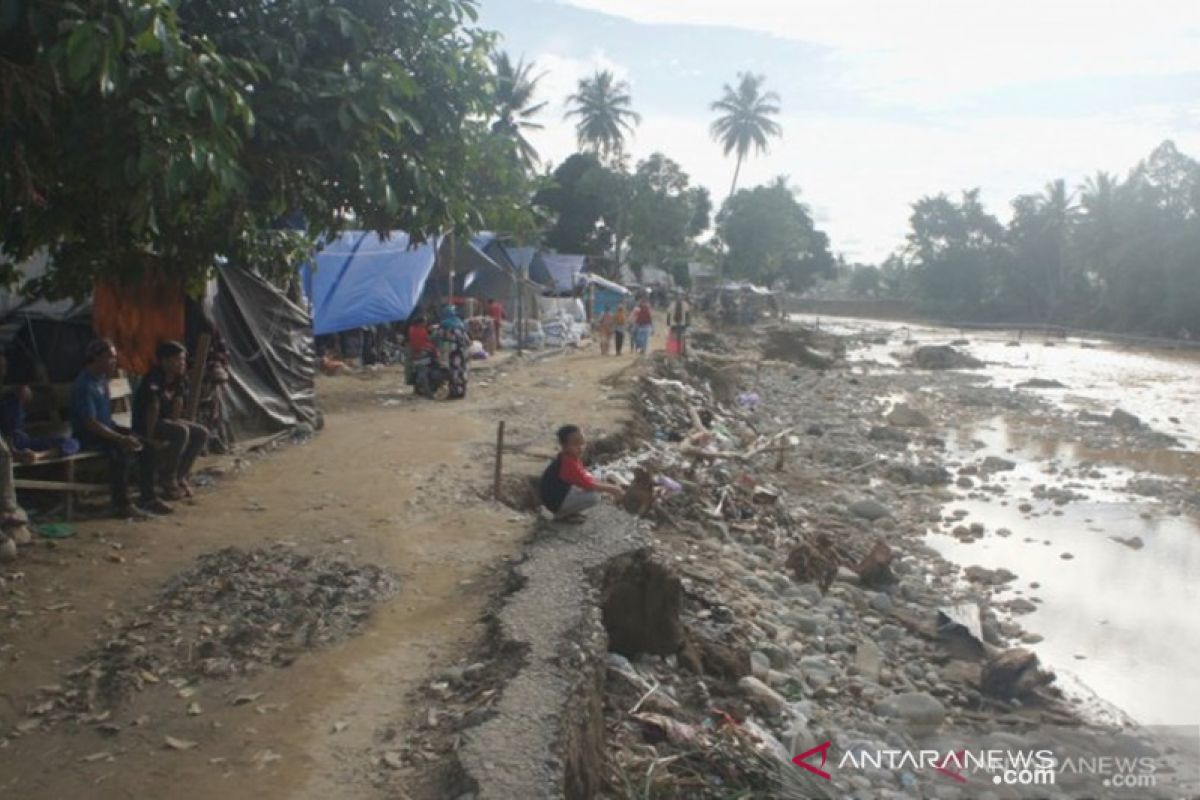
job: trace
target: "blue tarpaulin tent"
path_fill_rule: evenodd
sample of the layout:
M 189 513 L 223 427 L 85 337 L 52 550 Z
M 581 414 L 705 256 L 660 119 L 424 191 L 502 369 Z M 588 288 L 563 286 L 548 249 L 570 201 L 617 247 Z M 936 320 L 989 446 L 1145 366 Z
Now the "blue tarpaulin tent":
M 321 335 L 407 319 L 417 305 L 436 260 L 436 249 L 432 241 L 410 248 L 410 236 L 401 232 L 393 232 L 385 242 L 374 232 L 348 231 L 326 245 L 315 257 L 315 268 L 308 263 L 301 267 L 302 282 L 312 308 L 314 334 Z
M 586 256 L 544 253 L 538 262 L 531 264 L 531 279 L 548 287 L 554 292 L 561 295 L 571 295 L 576 287 L 577 276 L 586 269 Z

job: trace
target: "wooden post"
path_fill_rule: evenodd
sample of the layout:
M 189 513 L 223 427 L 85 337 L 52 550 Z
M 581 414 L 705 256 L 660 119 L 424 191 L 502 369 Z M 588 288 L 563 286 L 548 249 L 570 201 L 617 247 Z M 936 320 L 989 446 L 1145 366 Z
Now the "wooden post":
M 198 409 L 202 385 L 202 379 L 207 363 L 208 355 L 211 343 L 211 335 L 203 332 L 198 338 L 197 351 L 192 368 L 190 378 L 191 383 L 187 400 L 185 418 L 190 421 L 195 421 Z
M 498 501 L 501 496 L 502 464 L 502 460 L 504 443 L 505 421 L 501 420 L 498 424 L 495 460 L 494 483 L 494 496 Z

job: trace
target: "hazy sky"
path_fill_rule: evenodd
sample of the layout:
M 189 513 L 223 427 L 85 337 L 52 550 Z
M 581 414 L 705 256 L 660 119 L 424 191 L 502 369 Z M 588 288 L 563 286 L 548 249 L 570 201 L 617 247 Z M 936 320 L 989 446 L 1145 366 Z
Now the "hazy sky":
M 903 240 L 910 204 L 924 194 L 981 186 L 989 207 L 1006 219 L 1011 198 L 1061 176 L 1073 184 L 1100 168 L 1123 174 L 1163 139 L 1173 138 L 1184 151 L 1200 158 L 1200 1 L 1128 0 L 660 0 L 481 0 L 482 24 L 505 35 L 504 49 L 535 61 L 546 74 L 539 85 L 542 99 L 552 101 L 542 119 L 547 128 L 531 137 L 544 157 L 556 163 L 575 150 L 573 124 L 562 121 L 563 101 L 581 77 L 606 67 L 631 83 L 634 106 L 645 118 L 630 147 L 635 158 L 660 150 L 680 162 L 696 181 L 709 187 L 718 206 L 727 194 L 734 166 L 709 137 L 710 104 L 741 70 L 763 73 L 782 98 L 784 136 L 766 157 L 752 158 L 743 168 L 739 186 L 749 186 L 786 173 L 832 238 L 834 248 L 852 260 L 881 260 Z

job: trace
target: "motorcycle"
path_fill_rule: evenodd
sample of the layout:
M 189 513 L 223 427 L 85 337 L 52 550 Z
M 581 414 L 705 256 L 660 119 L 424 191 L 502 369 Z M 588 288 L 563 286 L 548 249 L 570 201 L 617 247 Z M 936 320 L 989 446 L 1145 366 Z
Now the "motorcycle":
M 449 393 L 450 370 L 442 365 L 435 352 L 430 351 L 422 354 L 413 359 L 410 369 L 411 373 L 409 383 L 414 386 L 415 394 L 432 399 L 444 399 Z

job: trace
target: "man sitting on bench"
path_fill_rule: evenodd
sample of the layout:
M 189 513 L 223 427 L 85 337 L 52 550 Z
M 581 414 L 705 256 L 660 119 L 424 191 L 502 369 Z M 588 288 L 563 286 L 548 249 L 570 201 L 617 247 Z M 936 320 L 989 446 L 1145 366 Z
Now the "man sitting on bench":
M 75 436 L 85 449 L 103 452 L 108 456 L 111 485 L 111 501 L 114 513 L 118 518 L 145 517 L 148 513 L 167 514 L 174 509 L 154 496 L 142 496 L 144 510 L 132 504 L 129 497 L 129 472 L 134 453 L 140 453 L 140 469 L 153 475 L 153 453 L 130 430 L 114 424 L 108 383 L 116 370 L 117 360 L 115 346 L 105 338 L 90 342 L 85 351 L 85 367 L 73 384 L 70 400 L 71 420 Z
M 157 364 L 143 377 L 133 398 L 133 430 L 151 449 L 163 498 L 174 500 L 193 496 L 188 479 L 193 465 L 208 440 L 208 432 L 204 427 L 183 418 L 184 400 L 187 395 L 186 366 L 186 348 L 178 342 L 169 341 L 159 344 L 156 353 Z M 143 470 L 141 477 L 141 493 L 144 500 L 155 497 L 155 470 Z
M 0 390 L 0 434 L 8 444 L 14 461 L 19 464 L 30 464 L 48 458 L 73 455 L 80 450 L 79 442 L 71 438 L 63 437 L 31 436 L 26 430 L 26 410 L 33 400 L 33 394 L 29 386 L 19 385 Z M 8 364 L 7 355 L 0 350 L 0 385 L 7 376 Z

